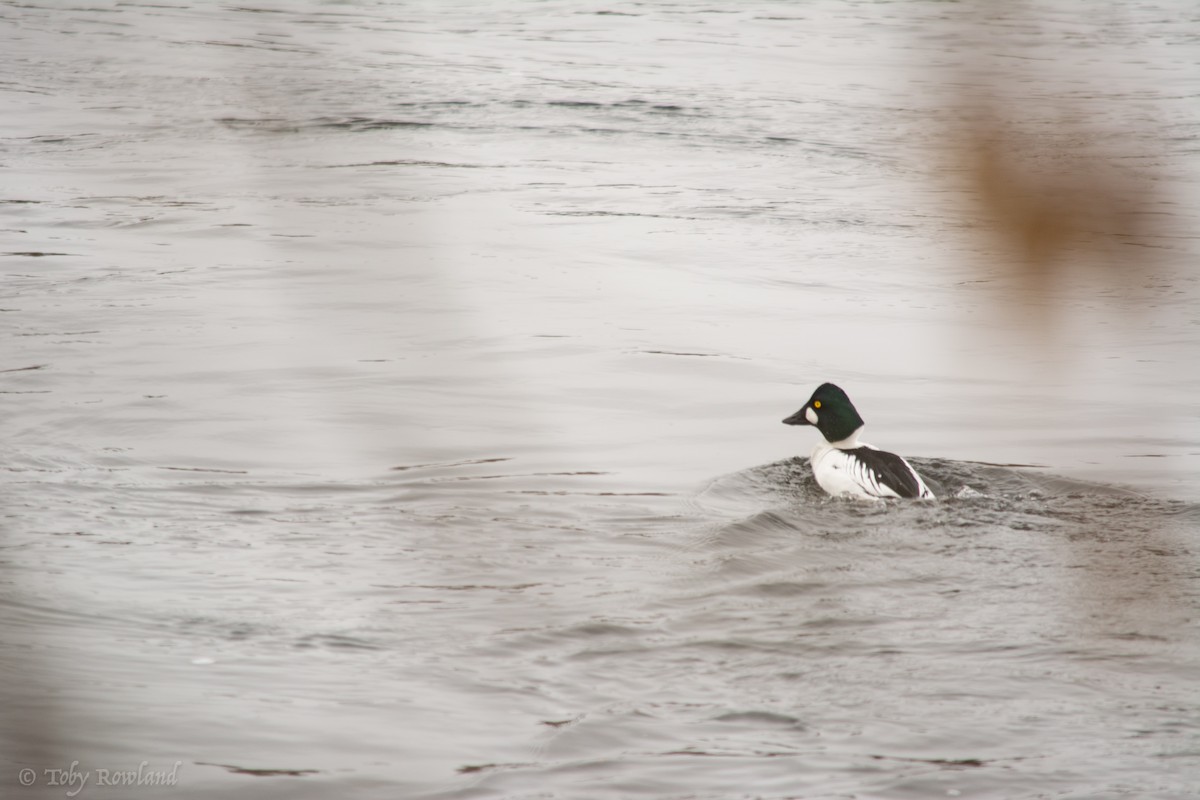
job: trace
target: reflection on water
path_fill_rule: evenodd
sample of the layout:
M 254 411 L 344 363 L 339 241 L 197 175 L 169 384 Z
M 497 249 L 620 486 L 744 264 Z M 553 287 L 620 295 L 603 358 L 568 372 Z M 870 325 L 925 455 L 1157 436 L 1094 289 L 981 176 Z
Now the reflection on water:
M 525 9 L 490 3 L 50 6 L 0 3 L 5 74 L 0 386 L 7 424 L 0 448 L 5 707 L 0 795 L 62 797 L 45 770 L 90 770 L 85 797 L 130 797 L 129 787 L 97 786 L 97 770 L 180 769 L 177 797 L 474 797 L 1185 796 L 1199 783 L 1195 534 L 1200 524 L 1195 359 L 1196 18 L 1186 3 L 1139 3 L 1101 14 L 1067 0 L 983 19 L 960 4 L 752 3 L 721 9 L 650 3 L 609 9 L 556 0 Z M 963 144 L 948 142 L 983 93 L 1004 110 L 991 143 L 1033 142 L 1001 185 L 1056 220 L 1063 209 L 1046 188 L 1070 153 L 1119 153 L 1105 168 L 1133 181 L 1139 230 L 1074 233 L 1032 292 L 1019 260 L 975 234 L 994 226 L 961 173 L 944 173 Z M 879 444 L 911 458 L 943 502 L 861 504 L 825 498 L 796 454 L 813 443 L 777 421 L 825 379 L 850 387 Z M 1061 127 L 1046 110 L 1088 109 L 1087 125 Z M 19 769 L 35 767 L 35 786 L 20 789 Z

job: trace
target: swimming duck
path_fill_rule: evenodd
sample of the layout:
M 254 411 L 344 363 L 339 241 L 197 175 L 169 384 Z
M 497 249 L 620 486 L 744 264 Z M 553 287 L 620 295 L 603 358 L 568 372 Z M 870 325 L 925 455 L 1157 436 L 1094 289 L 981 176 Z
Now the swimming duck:
M 820 385 L 801 409 L 782 421 L 790 425 L 811 425 L 817 428 L 824 438 L 813 450 L 810 462 L 816 482 L 830 495 L 865 499 L 896 498 L 936 499 L 917 473 L 901 456 L 878 449 L 857 439 L 865 423 L 844 391 L 831 382 Z

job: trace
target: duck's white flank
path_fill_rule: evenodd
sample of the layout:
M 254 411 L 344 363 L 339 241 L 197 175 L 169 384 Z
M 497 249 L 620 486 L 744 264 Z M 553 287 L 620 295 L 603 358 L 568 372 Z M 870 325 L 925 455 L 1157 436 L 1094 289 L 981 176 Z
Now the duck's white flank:
M 824 491 L 834 496 L 868 499 L 898 498 L 902 496 L 881 480 L 878 473 L 852 450 L 863 448 L 879 451 L 875 446 L 857 440 L 861 427 L 844 439 L 833 443 L 822 440 L 815 446 L 810 458 L 810 463 L 815 479 Z M 911 473 L 919 488 L 918 497 L 924 499 L 934 499 L 933 495 L 916 471 L 903 458 L 896 456 Z

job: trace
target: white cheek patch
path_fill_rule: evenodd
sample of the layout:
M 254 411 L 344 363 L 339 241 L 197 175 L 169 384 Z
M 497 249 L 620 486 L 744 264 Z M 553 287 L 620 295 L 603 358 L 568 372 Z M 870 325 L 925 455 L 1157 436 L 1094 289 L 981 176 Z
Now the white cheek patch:
M 808 422 L 812 425 L 817 425 L 818 421 L 818 416 L 815 411 L 812 407 L 807 407 L 805 410 L 805 417 Z

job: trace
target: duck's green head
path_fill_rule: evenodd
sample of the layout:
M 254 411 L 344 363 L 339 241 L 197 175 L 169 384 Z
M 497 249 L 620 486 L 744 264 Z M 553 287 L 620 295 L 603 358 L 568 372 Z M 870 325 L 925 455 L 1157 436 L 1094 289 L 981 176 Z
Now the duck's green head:
M 793 415 L 783 420 L 786 425 L 811 425 L 816 427 L 828 442 L 838 442 L 848 439 L 865 423 L 844 391 L 839 387 L 831 383 L 825 383 L 818 387 L 806 404 Z

